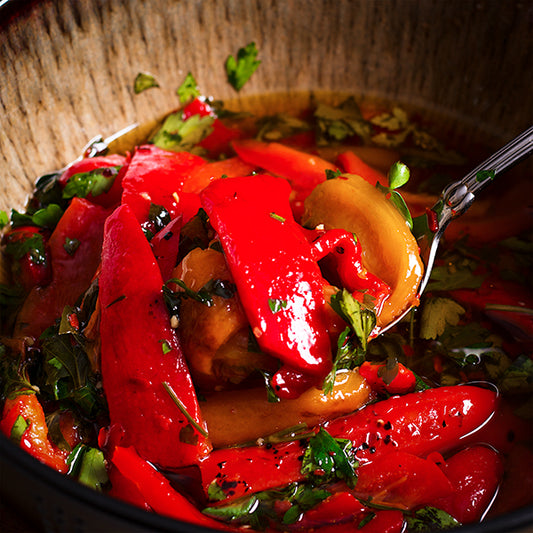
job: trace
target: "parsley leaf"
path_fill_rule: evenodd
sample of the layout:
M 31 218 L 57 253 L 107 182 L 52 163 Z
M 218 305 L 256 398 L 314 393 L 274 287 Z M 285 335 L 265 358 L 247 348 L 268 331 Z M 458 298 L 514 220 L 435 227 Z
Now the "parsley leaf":
M 2 210 L 0 210 L 0 230 L 4 228 L 9 222 L 9 218 L 7 212 Z
M 417 533 L 433 532 L 439 530 L 446 530 L 457 527 L 461 525 L 458 521 L 446 512 L 442 510 L 432 507 L 425 507 L 415 512 L 413 516 L 407 516 L 406 518 L 408 526 L 408 530 Z
M 180 103 L 184 104 L 195 99 L 196 97 L 200 96 L 200 92 L 196 81 L 191 72 L 188 72 L 187 76 L 176 92 L 179 98 Z
M 435 339 L 444 333 L 447 325 L 457 325 L 461 315 L 465 313 L 465 309 L 452 299 L 446 298 L 434 297 L 426 300 L 422 312 L 420 330 L 420 337 L 424 339 Z
M 355 471 L 359 463 L 350 452 L 352 448 L 352 443 L 347 439 L 338 439 L 334 438 L 322 427 L 317 434 L 309 440 L 309 444 L 304 453 L 301 470 L 301 473 L 307 476 L 312 480 L 322 483 L 339 480 L 344 480 L 349 486 L 353 488 L 357 479 Z
M 183 120 L 181 111 L 167 116 L 161 127 L 152 137 L 151 142 L 158 147 L 166 150 L 179 152 L 182 151 L 190 151 L 199 143 L 212 132 L 215 118 L 211 116 L 192 115 L 188 119 Z
M 88 172 L 77 173 L 70 177 L 63 191 L 63 198 L 69 199 L 74 197 L 85 198 L 90 194 L 94 197 L 98 196 L 109 191 L 113 184 L 115 178 L 122 166 L 119 166 L 105 167 L 95 169 Z
M 286 300 L 268 298 L 268 303 L 270 310 L 273 314 L 280 312 L 281 310 L 286 308 L 288 304 Z
M 134 93 L 138 94 L 150 88 L 159 87 L 158 83 L 154 76 L 148 73 L 143 72 L 139 72 L 136 77 L 134 81 Z
M 13 227 L 32 225 L 45 228 L 54 229 L 63 214 L 63 211 L 59 205 L 55 204 L 50 204 L 38 210 L 32 214 L 26 213 L 27 214 L 20 213 L 16 210 L 12 210 L 11 215 L 11 222 Z
M 11 256 L 16 260 L 21 260 L 27 253 L 33 263 L 42 265 L 46 264 L 46 253 L 44 240 L 42 235 L 38 233 L 35 233 L 26 239 L 7 243 L 5 249 L 5 253 Z
M 103 486 L 107 484 L 109 480 L 107 474 L 105 459 L 102 451 L 98 449 L 82 444 L 78 444 L 70 454 L 66 461 L 69 466 L 68 475 L 75 478 L 81 483 L 98 491 L 103 491 Z
M 236 58 L 230 55 L 226 61 L 226 72 L 229 83 L 238 91 L 244 86 L 258 67 L 261 62 L 256 59 L 258 51 L 254 42 L 252 42 L 244 47 L 239 49 Z

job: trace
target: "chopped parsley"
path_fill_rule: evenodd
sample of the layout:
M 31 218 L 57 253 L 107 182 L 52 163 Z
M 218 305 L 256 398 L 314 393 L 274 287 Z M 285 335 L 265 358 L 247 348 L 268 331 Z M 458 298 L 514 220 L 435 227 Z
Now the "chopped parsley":
M 70 177 L 63 191 L 63 198 L 67 199 L 75 197 L 85 198 L 89 195 L 96 197 L 109 191 L 113 184 L 115 178 L 122 167 L 120 166 L 104 167 L 95 169 L 87 172 L 77 173 Z
M 134 93 L 139 94 L 147 89 L 159 87 L 159 85 L 157 81 L 153 75 L 145 72 L 139 72 L 136 77 L 134 81 Z
M 258 51 L 254 42 L 252 42 L 244 47 L 239 49 L 236 58 L 231 55 L 227 58 L 225 67 L 228 81 L 238 92 L 246 83 L 258 67 L 261 61 L 256 59 L 258 54 Z
M 182 105 L 193 100 L 197 97 L 201 95 L 196 81 L 190 71 L 185 79 L 177 90 L 177 94 Z

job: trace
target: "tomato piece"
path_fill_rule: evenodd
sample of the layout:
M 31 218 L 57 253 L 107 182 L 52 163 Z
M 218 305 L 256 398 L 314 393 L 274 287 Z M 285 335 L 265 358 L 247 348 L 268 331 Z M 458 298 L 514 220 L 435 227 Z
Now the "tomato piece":
M 184 184 L 195 171 L 207 163 L 200 157 L 186 152 L 174 152 L 163 150 L 153 145 L 145 145 L 137 147 L 122 181 L 123 190 L 122 199 L 122 204 L 128 205 L 141 223 L 147 222 L 151 204 L 164 207 L 173 219 L 182 213 L 184 224 L 195 215 L 200 205 L 196 195 L 182 192 Z
M 48 430 L 43 409 L 36 395 L 30 392 L 20 392 L 15 397 L 7 399 L 4 405 L 0 429 L 8 438 L 12 436 L 13 427 L 17 421 L 23 421 L 27 426 L 20 437 L 19 446 L 35 458 L 59 472 L 65 474 L 68 470 L 67 459 L 69 452 L 60 449 L 51 442 L 48 437 Z
M 479 521 L 494 497 L 503 475 L 503 462 L 501 456 L 493 450 L 484 446 L 475 446 L 459 452 L 448 459 L 442 469 L 455 488 L 453 493 L 432 502 L 432 506 L 446 511 L 460 522 L 465 524 Z
M 34 287 L 29 293 L 17 318 L 15 329 L 15 337 L 28 336 L 37 339 L 44 330 L 53 324 L 55 320 L 61 316 L 65 305 L 74 305 L 78 299 L 88 288 L 99 265 L 104 223 L 108 214 L 107 210 L 84 199 L 74 198 L 59 221 L 48 242 L 52 275 L 52 281 L 44 287 Z
M 134 445 L 143 458 L 161 466 L 174 467 L 192 464 L 211 450 L 206 435 L 206 426 L 202 418 L 191 378 L 174 330 L 170 326 L 169 314 L 164 303 L 162 291 L 163 281 L 151 249 L 133 212 L 126 206 L 121 206 L 107 219 L 102 250 L 102 264 L 99 282 L 101 313 L 101 367 L 111 423 L 120 427 L 124 432 L 121 442 L 123 446 Z M 164 384 L 173 390 L 184 408 L 178 407 Z

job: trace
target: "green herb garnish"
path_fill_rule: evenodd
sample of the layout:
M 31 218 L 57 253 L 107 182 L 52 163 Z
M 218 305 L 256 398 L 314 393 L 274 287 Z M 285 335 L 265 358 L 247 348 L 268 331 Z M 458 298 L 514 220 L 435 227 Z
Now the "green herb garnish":
M 226 72 L 229 83 L 238 91 L 244 86 L 258 67 L 261 62 L 255 58 L 257 58 L 258 51 L 254 42 L 252 42 L 244 47 L 239 49 L 236 58 L 230 55 L 226 61 Z

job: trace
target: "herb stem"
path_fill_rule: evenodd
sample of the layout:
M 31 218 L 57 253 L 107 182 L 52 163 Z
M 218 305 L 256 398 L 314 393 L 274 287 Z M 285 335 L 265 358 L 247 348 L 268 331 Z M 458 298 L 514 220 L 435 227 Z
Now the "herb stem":
M 162 382 L 163 386 L 171 398 L 179 409 L 189 422 L 204 438 L 208 438 L 208 434 L 193 418 L 187 411 L 186 408 L 168 382 Z

